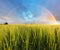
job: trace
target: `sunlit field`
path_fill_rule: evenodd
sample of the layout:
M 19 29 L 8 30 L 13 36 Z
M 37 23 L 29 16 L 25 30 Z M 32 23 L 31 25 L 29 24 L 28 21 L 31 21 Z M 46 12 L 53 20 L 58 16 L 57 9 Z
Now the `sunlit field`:
M 41 24 L 42 25 L 36 24 L 20 24 L 22 25 L 16 24 L 18 25 L 0 25 L 0 50 L 60 50 L 60 25 L 55 25 Z

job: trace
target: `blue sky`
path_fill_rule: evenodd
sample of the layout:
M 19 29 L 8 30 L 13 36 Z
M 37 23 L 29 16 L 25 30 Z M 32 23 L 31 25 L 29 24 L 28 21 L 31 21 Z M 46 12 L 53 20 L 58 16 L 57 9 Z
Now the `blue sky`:
M 31 22 L 38 21 L 40 17 L 42 18 L 41 14 L 45 15 L 43 14 L 45 13 L 43 13 L 46 9 L 52 13 L 55 17 L 58 22 L 60 19 L 60 13 L 59 15 L 60 11 L 60 0 L 0 0 L 0 24 L 2 22 L 6 22 L 7 21 L 8 23 L 24 23 L 28 22 L 26 23 Z M 47 11 L 46 14 L 48 14 Z M 40 18 L 40 20 L 41 20 L 41 19 Z M 18 21 L 19 22 L 17 22 L 17 21 Z

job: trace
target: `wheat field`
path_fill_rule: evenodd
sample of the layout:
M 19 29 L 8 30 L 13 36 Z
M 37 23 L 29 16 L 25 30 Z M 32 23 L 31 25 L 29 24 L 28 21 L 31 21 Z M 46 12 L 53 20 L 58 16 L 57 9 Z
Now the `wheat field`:
M 43 24 L 39 25 L 41 24 L 20 24 L 22 25 L 18 24 L 16 25 L 0 25 L 0 50 L 60 50 L 60 25 L 53 25 Z

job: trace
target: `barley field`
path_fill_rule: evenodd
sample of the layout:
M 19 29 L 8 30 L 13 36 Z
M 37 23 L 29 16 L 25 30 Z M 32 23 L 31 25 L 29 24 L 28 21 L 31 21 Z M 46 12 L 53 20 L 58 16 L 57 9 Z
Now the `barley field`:
M 20 24 L 22 25 L 16 24 L 18 25 L 0 25 L 0 50 L 60 50 L 60 25 L 53 25 L 43 24 L 39 25 L 41 24 Z

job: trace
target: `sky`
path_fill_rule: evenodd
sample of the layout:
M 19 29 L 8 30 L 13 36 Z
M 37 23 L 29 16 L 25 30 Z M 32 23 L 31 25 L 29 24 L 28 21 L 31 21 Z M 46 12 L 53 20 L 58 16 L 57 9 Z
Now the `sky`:
M 0 23 L 8 22 L 9 24 L 13 24 L 17 23 L 21 24 L 22 23 L 48 23 L 53 22 L 60 21 L 60 0 L 0 0 Z

